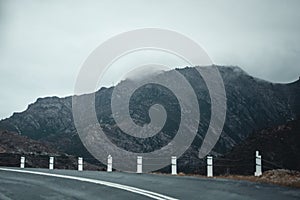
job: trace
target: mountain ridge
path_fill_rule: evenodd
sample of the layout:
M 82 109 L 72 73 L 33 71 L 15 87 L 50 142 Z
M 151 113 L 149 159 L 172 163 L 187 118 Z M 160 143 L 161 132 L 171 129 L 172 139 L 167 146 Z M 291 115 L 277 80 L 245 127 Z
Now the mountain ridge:
M 60 96 L 56 95 L 43 95 L 46 97 L 37 97 L 36 100 L 30 103 L 28 103 L 27 108 L 21 111 L 15 112 L 14 112 L 9 116 L 5 117 L 1 119 L 0 120 L 1 121 L 5 120 L 12 117 L 15 113 L 16 114 L 22 113 L 27 110 L 30 105 L 37 103 L 38 100 L 50 98 L 54 98 L 65 99 L 79 94 L 73 94 L 71 95 L 64 95 Z M 277 82 L 265 80 L 263 78 L 259 78 L 255 77 L 255 79 L 259 81 L 260 80 L 264 82 L 270 83 L 272 84 L 285 85 L 300 84 L 300 75 L 299 78 L 296 80 L 285 82 Z M 247 75 L 250 76 L 252 76 L 243 69 L 241 67 L 234 65 L 226 65 L 223 67 L 230 68 L 237 68 Z M 98 91 L 102 89 L 107 89 L 112 88 L 115 86 L 110 86 L 108 87 L 101 87 L 101 88 L 96 91 Z M 181 68 L 175 68 L 175 70 L 185 69 L 180 67 Z M 213 66 L 224 66 L 220 65 L 214 64 Z M 79 95 L 90 94 L 88 93 L 83 93 L 85 94 L 81 94 Z M 188 66 L 185 68 L 193 68 Z M 203 66 L 199 66 L 197 67 L 201 67 Z

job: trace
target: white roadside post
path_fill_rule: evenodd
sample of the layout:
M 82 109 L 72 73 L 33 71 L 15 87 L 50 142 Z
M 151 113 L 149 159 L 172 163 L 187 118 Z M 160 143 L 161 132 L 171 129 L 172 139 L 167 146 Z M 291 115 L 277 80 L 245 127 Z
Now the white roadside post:
M 254 174 L 256 176 L 261 176 L 262 174 L 262 166 L 261 155 L 259 155 L 259 151 L 256 151 L 256 155 L 255 153 L 256 159 L 255 158 L 256 164 L 256 170 Z
M 49 169 L 52 170 L 54 169 L 54 157 L 50 157 L 49 160 Z
M 171 170 L 172 168 L 171 174 L 173 175 L 177 175 L 177 157 L 176 156 L 172 156 L 171 159 Z
M 142 172 L 142 156 L 137 156 L 137 173 L 141 174 Z
M 22 156 L 20 162 L 20 168 L 25 168 L 25 157 Z
M 112 172 L 112 156 L 110 155 L 108 156 L 107 165 L 107 172 Z
M 83 171 L 83 159 L 84 158 L 80 157 L 78 159 L 78 171 Z
M 207 177 L 213 177 L 213 157 L 211 156 L 207 156 Z

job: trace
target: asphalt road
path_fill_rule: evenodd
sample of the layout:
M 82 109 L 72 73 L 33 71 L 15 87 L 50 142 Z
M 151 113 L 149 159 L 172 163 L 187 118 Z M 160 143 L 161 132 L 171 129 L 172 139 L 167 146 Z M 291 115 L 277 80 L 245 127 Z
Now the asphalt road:
M 0 168 L 0 199 L 59 199 L 86 199 L 90 200 L 95 199 L 120 199 L 124 200 L 131 199 L 197 199 L 201 200 L 220 199 L 225 200 L 229 199 L 248 200 L 264 199 L 281 200 L 300 199 L 300 189 L 296 189 L 259 183 L 255 183 L 244 181 L 237 181 L 222 179 L 211 179 L 191 177 L 145 174 L 137 174 L 113 172 L 111 173 L 104 172 L 86 171 L 81 172 L 68 170 L 27 169 L 21 171 L 27 171 L 30 173 L 22 173 L 15 171 L 2 171 L 5 170 L 21 170 L 14 168 Z M 43 174 L 28 174 L 33 173 L 45 173 Z

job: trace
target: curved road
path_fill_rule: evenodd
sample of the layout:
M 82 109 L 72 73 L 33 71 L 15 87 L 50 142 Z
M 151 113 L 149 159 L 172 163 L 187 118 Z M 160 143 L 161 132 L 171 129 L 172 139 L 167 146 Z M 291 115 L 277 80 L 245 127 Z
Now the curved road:
M 192 177 L 169 176 L 163 175 L 122 173 L 116 172 L 109 173 L 105 172 L 85 171 L 82 172 L 67 170 L 28 169 L 22 170 L 14 168 L 0 168 L 0 199 L 6 200 L 13 199 L 72 199 L 120 199 L 124 200 L 129 199 L 203 199 L 207 200 L 214 199 L 220 199 L 225 200 L 229 199 L 248 200 L 264 199 L 281 200 L 300 199 L 300 190 L 296 189 L 258 183 L 253 183 L 245 181 L 237 181 L 221 179 L 211 179 Z

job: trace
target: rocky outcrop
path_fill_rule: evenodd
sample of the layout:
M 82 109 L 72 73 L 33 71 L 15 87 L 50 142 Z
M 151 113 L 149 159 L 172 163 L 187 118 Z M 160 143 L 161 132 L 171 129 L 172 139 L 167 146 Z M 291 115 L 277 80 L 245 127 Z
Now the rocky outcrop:
M 75 156 L 64 153 L 57 150 L 49 144 L 46 144 L 42 142 L 36 141 L 20 135 L 16 133 L 5 131 L 0 131 L 0 166 L 13 167 L 20 167 L 20 160 L 21 156 L 25 156 L 26 160 L 25 166 L 35 168 L 48 168 L 49 164 L 49 158 L 50 156 L 54 157 L 55 165 L 55 169 L 77 169 L 77 157 Z M 99 166 L 92 165 L 85 161 L 85 169 L 96 170 L 102 170 L 105 168 Z

